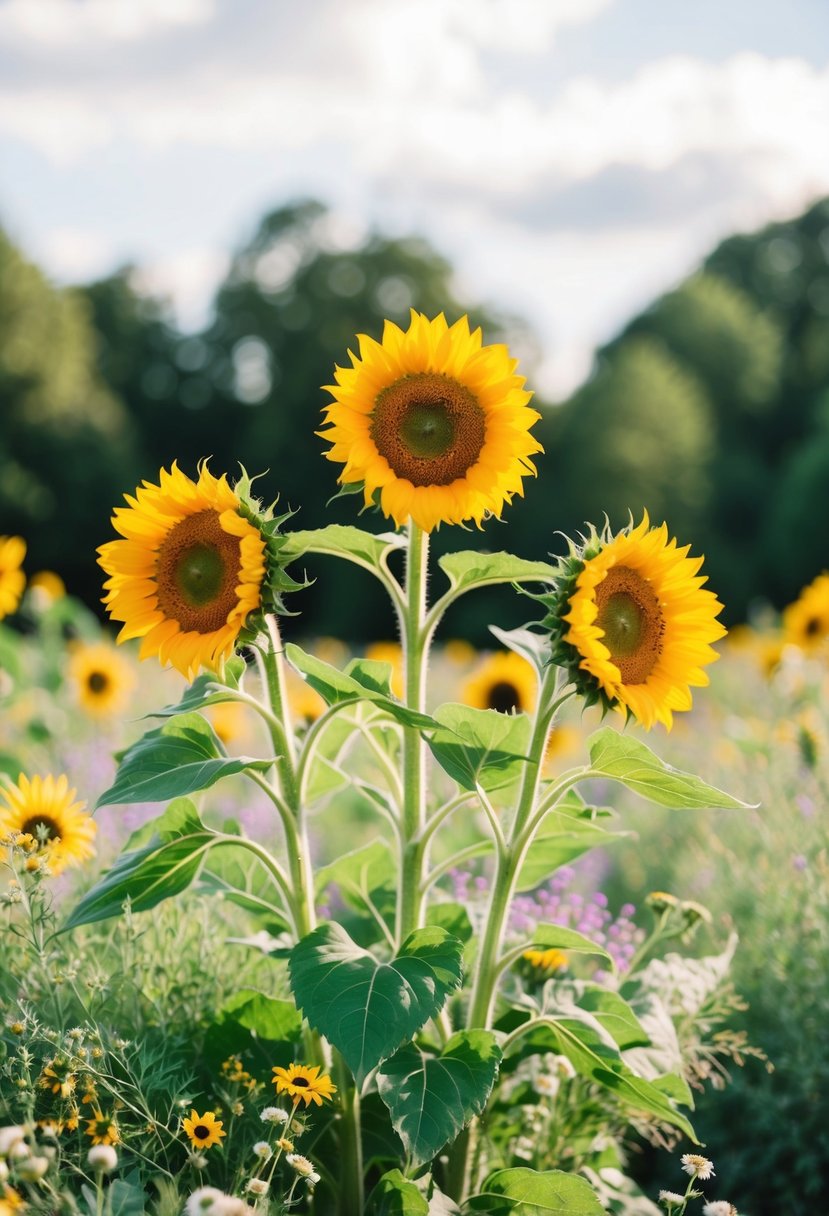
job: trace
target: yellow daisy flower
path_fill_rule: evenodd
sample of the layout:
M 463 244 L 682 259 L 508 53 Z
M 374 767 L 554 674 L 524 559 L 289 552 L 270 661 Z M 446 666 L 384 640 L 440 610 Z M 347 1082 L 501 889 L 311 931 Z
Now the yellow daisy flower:
M 260 609 L 266 569 L 266 543 L 259 529 L 242 514 L 242 501 L 224 478 L 215 479 L 204 464 L 195 483 L 174 465 L 170 472 L 161 469 L 159 486 L 145 481 L 134 497 L 125 495 L 128 506 L 114 511 L 113 525 L 123 538 L 99 547 L 99 562 L 107 574 L 105 603 L 113 619 L 124 623 L 117 641 L 141 637 L 141 659 L 156 655 L 162 663 L 170 663 L 190 679 L 202 666 L 213 670 L 229 657 L 249 615 Z
M 91 1140 L 93 1145 L 114 1145 L 121 1142 L 120 1132 L 113 1115 L 105 1115 L 99 1110 L 95 1110 L 93 1118 L 87 1120 L 85 1133 Z
M 465 684 L 462 693 L 464 703 L 478 709 L 492 709 L 502 712 L 533 712 L 537 696 L 537 677 L 532 665 L 525 659 L 510 650 L 491 655 Z
M 802 590 L 797 600 L 786 608 L 783 613 L 784 643 L 795 645 L 808 655 L 815 655 L 826 650 L 829 639 L 829 573 L 823 573 Z
M 52 873 L 56 875 L 68 866 L 78 865 L 95 855 L 93 843 L 97 828 L 95 821 L 83 811 L 85 803 L 75 800 L 76 791 L 69 788 L 66 775 L 28 778 L 21 773 L 16 784 L 0 790 L 0 842 L 9 843 L 12 837 L 19 843 L 27 843 L 32 853 L 45 859 Z M 5 851 L 0 848 L 0 856 L 5 856 Z
M 206 1149 L 219 1144 L 226 1134 L 223 1129 L 223 1121 L 217 1119 L 212 1111 L 208 1111 L 203 1115 L 199 1115 L 196 1110 L 192 1109 L 190 1117 L 182 1120 L 182 1127 L 194 1148 Z
M 651 529 L 646 512 L 641 523 L 612 537 L 591 537 L 582 553 L 564 563 L 571 573 L 551 621 L 563 644 L 555 653 L 556 660 L 570 667 L 577 684 L 589 677 L 583 690 L 629 712 L 648 730 L 658 721 L 671 729 L 674 712 L 692 708 L 691 687 L 708 685 L 709 677 L 702 669 L 719 657 L 711 645 L 727 632 L 716 619 L 722 607 L 712 592 L 702 588 L 707 579 L 698 575 L 703 559 L 688 557 L 688 546 L 679 549 L 675 540 L 669 540 L 666 525 Z
M 136 678 L 131 665 L 109 645 L 103 644 L 87 645 L 81 644 L 72 649 L 68 670 L 80 706 L 93 718 L 103 718 L 113 716 L 125 707 L 136 684 Z
M 431 320 L 413 310 L 407 332 L 386 320 L 381 344 L 366 335 L 359 335 L 359 357 L 350 352 L 352 368 L 335 368 L 335 385 L 325 386 L 335 400 L 325 408 L 327 429 L 318 433 L 333 444 L 325 457 L 344 466 L 339 482 L 362 485 L 367 507 L 379 493 L 380 509 L 400 527 L 410 519 L 429 532 L 443 523 L 480 522 L 489 515 L 499 516 L 515 494 L 522 494 L 522 478 L 536 472 L 530 458 L 543 448 L 528 432 L 541 415 L 527 406 L 531 395 L 523 389 L 524 378 L 514 374 L 517 364 L 503 344 L 483 346 L 480 328 L 471 332 L 466 315 L 450 327 L 442 314 Z
M 308 1107 L 312 1102 L 321 1107 L 324 1099 L 330 1099 L 337 1090 L 328 1075 L 320 1075 L 320 1066 L 311 1067 L 292 1063 L 288 1068 L 273 1067 L 273 1081 L 279 1094 L 286 1093 L 294 1099 L 294 1106 L 303 1101 Z
M 0 619 L 16 611 L 25 588 L 25 576 L 22 570 L 22 565 L 26 552 L 26 543 L 19 537 L 0 536 Z

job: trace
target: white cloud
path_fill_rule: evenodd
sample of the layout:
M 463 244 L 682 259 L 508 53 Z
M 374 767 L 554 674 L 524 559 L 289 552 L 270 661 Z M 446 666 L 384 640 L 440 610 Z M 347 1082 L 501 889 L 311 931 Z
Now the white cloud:
M 213 294 L 225 275 L 229 266 L 228 253 L 208 247 L 194 246 L 165 257 L 161 257 L 143 264 L 132 276 L 135 289 L 170 300 L 175 310 L 179 323 L 183 328 L 195 330 L 207 322 Z
M 121 43 L 135 41 L 174 27 L 188 26 L 205 22 L 212 14 L 212 0 L 5 0 L 0 9 L 0 36 L 5 42 L 23 47 L 40 46 L 54 48 L 82 47 L 92 42 Z
M 51 229 L 29 251 L 46 264 L 51 274 L 63 282 L 76 282 L 91 279 L 110 272 L 116 252 L 110 238 L 99 231 L 68 226 Z

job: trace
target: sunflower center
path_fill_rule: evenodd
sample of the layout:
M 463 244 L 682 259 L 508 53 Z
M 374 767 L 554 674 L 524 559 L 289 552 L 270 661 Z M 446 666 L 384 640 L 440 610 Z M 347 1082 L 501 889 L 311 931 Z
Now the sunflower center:
M 308 1087 L 310 1083 L 307 1078 L 303 1077 L 297 1077 L 293 1078 L 291 1083 L 296 1087 Z
M 53 840 L 60 840 L 61 835 L 58 823 L 48 815 L 36 814 L 25 820 L 21 827 L 21 832 L 31 835 L 38 843 L 44 843 Z
M 221 529 L 219 512 L 209 509 L 187 517 L 173 527 L 159 548 L 156 567 L 156 577 L 158 605 L 165 618 L 176 620 L 184 632 L 211 633 L 226 624 L 230 612 L 237 606 L 236 588 L 241 568 L 239 539 Z
M 609 650 L 614 665 L 618 667 L 624 684 L 629 685 L 644 683 L 653 670 L 661 654 L 664 619 L 658 599 L 651 586 L 637 571 L 625 566 L 615 566 L 610 569 L 606 577 L 596 588 L 597 615 L 596 624 L 604 632 L 602 640 Z
M 105 692 L 109 684 L 109 678 L 104 672 L 94 671 L 88 675 L 87 683 L 89 691 L 94 694 L 101 694 Z
M 487 696 L 487 707 L 502 713 L 508 713 L 521 708 L 519 693 L 514 684 L 507 681 L 498 681 L 491 686 Z
M 210 1132 L 208 1128 L 203 1125 L 199 1125 L 194 1128 L 193 1133 L 195 1137 L 201 1140 L 208 1138 Z
M 821 624 L 818 618 L 812 616 L 806 623 L 804 631 L 806 636 L 815 636 L 820 632 Z
M 384 457 L 395 474 L 416 486 L 447 485 L 464 476 L 476 462 L 484 445 L 486 434 L 484 411 L 472 393 L 452 377 L 436 373 L 416 373 L 402 378 L 380 392 L 376 398 L 371 425 L 371 436 L 380 455 Z

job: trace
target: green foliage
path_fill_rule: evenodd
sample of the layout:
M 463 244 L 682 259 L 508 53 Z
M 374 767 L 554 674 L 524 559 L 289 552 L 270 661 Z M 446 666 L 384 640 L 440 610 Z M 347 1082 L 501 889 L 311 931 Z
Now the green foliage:
M 433 754 L 443 769 L 464 789 L 473 791 L 480 785 L 484 790 L 493 791 L 514 785 L 520 778 L 526 766 L 526 755 L 530 739 L 531 727 L 529 718 L 522 714 L 506 715 L 493 710 L 480 710 L 458 704 L 447 704 L 438 708 L 433 716 L 440 726 L 429 736 L 428 743 Z
M 557 1170 L 543 1172 L 520 1167 L 497 1171 L 487 1179 L 483 1191 L 469 1200 L 470 1211 L 489 1213 L 493 1216 L 602 1216 L 604 1210 L 586 1180 Z
M 20 533 L 28 540 L 31 567 L 59 569 L 69 583 L 87 576 L 94 564 L 94 539 L 105 531 L 103 524 L 120 493 L 129 469 L 129 451 L 135 435 L 125 406 L 106 387 L 95 367 L 96 334 L 87 304 L 79 293 L 55 290 L 38 269 L 22 257 L 4 234 L 0 232 L 0 403 L 0 512 L 4 533 Z
M 348 704 L 361 700 L 368 701 L 384 709 L 389 716 L 404 725 L 428 728 L 434 725 L 433 720 L 427 715 L 409 708 L 392 697 L 390 687 L 391 665 L 353 660 L 344 672 L 306 652 L 291 642 L 286 648 L 286 656 L 292 665 L 329 705 Z
M 373 955 L 357 946 L 339 925 L 327 923 L 301 940 L 292 952 L 290 964 L 291 984 L 296 1000 L 311 1025 L 321 1031 L 343 1055 L 360 1088 L 369 1073 L 441 1010 L 448 995 L 460 984 L 462 943 L 437 926 L 417 930 L 407 938 L 398 954 L 388 962 L 378 961 Z
M 622 734 L 607 726 L 592 734 L 588 742 L 592 771 L 605 775 L 623 784 L 648 800 L 669 807 L 691 809 L 719 808 L 726 809 L 746 809 L 747 804 L 709 785 L 696 776 L 673 769 L 634 736 Z
M 465 1125 L 484 1108 L 497 1076 L 501 1053 L 493 1033 L 481 1030 L 468 1030 L 453 1035 L 437 1056 L 408 1042 L 378 1069 L 378 1086 L 381 1097 L 389 1109 L 394 1127 L 401 1139 L 414 1167 L 428 1162 L 448 1143 L 454 1140 Z
M 186 713 L 178 716 L 157 730 L 147 733 L 123 755 L 114 784 L 99 797 L 97 806 L 146 802 L 156 802 L 179 797 L 208 788 L 223 777 L 239 773 L 246 769 L 263 770 L 269 768 L 272 761 L 240 757 L 229 758 L 221 754 L 219 741 L 209 724 L 198 713 Z

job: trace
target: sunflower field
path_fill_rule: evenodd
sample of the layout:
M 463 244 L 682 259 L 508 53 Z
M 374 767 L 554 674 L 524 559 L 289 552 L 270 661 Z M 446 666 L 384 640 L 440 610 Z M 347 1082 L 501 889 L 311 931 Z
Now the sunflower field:
M 694 543 L 643 512 L 622 527 L 590 523 L 547 562 L 463 546 L 464 528 L 504 515 L 535 469 L 537 413 L 510 351 L 468 323 L 412 311 L 407 328 L 387 321 L 380 341 L 361 334 L 347 364 L 334 368 L 319 442 L 360 522 L 303 530 L 283 504 L 260 501 L 255 470 L 169 464 L 113 505 L 110 537 L 98 549 L 106 623 L 68 594 L 57 574 L 27 569 L 25 537 L 0 536 L 0 1211 L 106 1216 L 312 1213 L 316 1216 L 737 1215 L 820 1209 L 829 1178 L 825 1026 L 829 1011 L 826 804 L 829 575 L 819 575 L 783 613 L 730 631 Z M 398 633 L 355 649 L 337 637 L 308 637 L 295 602 L 332 593 L 324 571 L 337 563 L 336 595 L 358 602 L 372 580 L 387 599 Z M 513 596 L 525 623 L 516 629 L 491 619 L 491 647 L 482 652 L 447 629 L 446 615 L 463 596 L 485 599 L 497 587 Z M 454 543 L 438 557 L 429 548 L 439 527 Z

